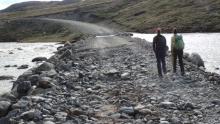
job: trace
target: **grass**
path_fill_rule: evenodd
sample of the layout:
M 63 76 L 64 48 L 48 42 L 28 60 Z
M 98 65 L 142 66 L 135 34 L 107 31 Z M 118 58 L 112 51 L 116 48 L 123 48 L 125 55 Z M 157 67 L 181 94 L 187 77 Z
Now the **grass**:
M 171 32 L 172 28 L 176 27 L 182 32 L 220 32 L 220 0 L 200 0 L 198 1 L 192 0 L 134 0 L 89 0 L 85 2 L 74 3 L 70 4 L 56 4 L 48 5 L 42 8 L 39 7 L 35 9 L 24 11 L 20 11 L 4 13 L 0 13 L 0 21 L 5 22 L 13 20 L 17 20 L 25 18 L 36 17 L 45 17 L 53 15 L 57 17 L 56 15 L 61 15 L 65 16 L 66 12 L 85 13 L 92 14 L 101 19 L 98 23 L 106 23 L 116 25 L 118 25 L 115 27 L 123 29 L 127 31 L 144 32 L 153 32 L 156 27 L 161 27 L 167 32 Z M 8 33 L 5 37 L 14 35 L 19 38 L 19 37 L 23 36 L 25 40 L 32 42 L 36 37 L 39 41 L 48 39 L 48 41 L 52 41 L 56 39 L 60 40 L 64 40 L 69 39 L 80 36 L 77 32 L 72 32 L 65 28 L 65 26 L 54 29 L 55 25 L 50 27 L 44 27 L 50 29 L 47 34 L 40 34 L 45 31 L 43 29 L 39 29 L 39 32 L 34 32 L 35 30 L 30 31 L 26 30 L 26 32 L 31 32 L 32 34 L 19 33 L 15 31 L 16 29 L 11 28 Z M 19 29 L 19 27 L 13 26 Z

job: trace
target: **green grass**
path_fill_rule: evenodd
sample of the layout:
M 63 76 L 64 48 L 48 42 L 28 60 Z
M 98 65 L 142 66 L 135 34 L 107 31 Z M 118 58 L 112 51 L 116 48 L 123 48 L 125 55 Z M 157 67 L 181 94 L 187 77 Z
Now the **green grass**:
M 157 27 L 162 27 L 166 32 L 170 32 L 173 27 L 177 27 L 183 32 L 220 32 L 220 0 L 197 0 L 199 1 L 191 0 L 129 0 L 89 0 L 86 2 L 82 2 L 65 5 L 59 4 L 48 5 L 40 10 L 39 8 L 26 11 L 20 11 L 8 13 L 4 13 L 0 14 L 0 21 L 17 20 L 17 19 L 43 16 L 61 14 L 65 15 L 67 11 L 68 12 L 85 13 L 89 13 L 94 15 L 101 19 L 98 23 L 102 22 L 115 25 L 119 28 L 121 28 L 127 31 L 146 32 L 152 32 Z

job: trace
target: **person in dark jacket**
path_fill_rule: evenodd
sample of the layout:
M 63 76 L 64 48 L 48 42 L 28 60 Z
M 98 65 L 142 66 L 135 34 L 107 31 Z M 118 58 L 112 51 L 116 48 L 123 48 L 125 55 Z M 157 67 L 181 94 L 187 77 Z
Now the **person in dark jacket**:
M 153 39 L 153 49 L 155 53 L 157 61 L 157 63 L 158 73 L 160 77 L 163 77 L 162 71 L 162 69 L 164 74 L 166 74 L 167 73 L 166 66 L 165 58 L 167 49 L 166 40 L 166 38 L 162 35 L 161 34 L 161 30 L 159 27 L 157 30 L 157 34 Z

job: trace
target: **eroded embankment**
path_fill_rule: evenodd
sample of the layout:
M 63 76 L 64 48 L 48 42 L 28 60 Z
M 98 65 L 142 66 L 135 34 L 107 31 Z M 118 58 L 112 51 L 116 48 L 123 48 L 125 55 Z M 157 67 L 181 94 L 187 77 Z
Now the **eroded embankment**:
M 21 75 L 15 83 L 12 92 L 2 96 L 0 103 L 0 115 L 6 115 L 0 122 L 5 123 L 9 122 L 14 123 L 39 123 L 50 124 L 71 123 L 135 123 L 164 124 L 175 123 L 173 124 L 206 123 L 211 124 L 216 123 L 220 123 L 220 106 L 220 99 L 218 94 L 220 93 L 220 87 L 217 83 L 219 76 L 210 76 L 210 74 L 196 68 L 196 67 L 185 61 L 186 65 L 186 76 L 183 77 L 178 74 L 173 74 L 169 71 L 171 70 L 170 57 L 167 57 L 168 69 L 169 73 L 162 79 L 158 79 L 155 57 L 150 44 L 139 39 L 126 38 L 129 44 L 120 45 L 112 47 L 99 48 L 91 46 L 90 40 L 82 40 L 73 44 L 67 43 L 63 47 L 59 47 L 57 53 L 46 62 L 36 68 L 34 68 Z

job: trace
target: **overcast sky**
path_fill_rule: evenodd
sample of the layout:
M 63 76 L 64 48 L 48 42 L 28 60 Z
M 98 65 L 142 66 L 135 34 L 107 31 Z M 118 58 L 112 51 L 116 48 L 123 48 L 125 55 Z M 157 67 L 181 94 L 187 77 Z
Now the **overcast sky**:
M 11 5 L 15 3 L 18 3 L 28 1 L 63 1 L 61 0 L 0 0 L 0 10 L 6 8 Z

